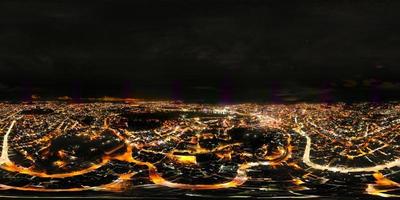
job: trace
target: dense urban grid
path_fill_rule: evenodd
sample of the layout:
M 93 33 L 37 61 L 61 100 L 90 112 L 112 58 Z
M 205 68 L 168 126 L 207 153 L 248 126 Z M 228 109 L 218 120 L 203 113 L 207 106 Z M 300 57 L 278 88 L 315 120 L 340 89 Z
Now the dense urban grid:
M 246 104 L 224 105 L 188 104 L 180 102 L 131 100 L 124 102 L 99 102 L 73 103 L 66 101 L 41 101 L 25 103 L 0 102 L 0 133 L 1 137 L 0 178 L 0 195 L 7 196 L 30 194 L 45 196 L 50 194 L 75 195 L 85 194 L 89 195 L 175 197 L 183 196 L 230 197 L 311 197 L 351 195 L 365 197 L 400 197 L 400 132 L 400 104 L 395 103 L 319 104 Z

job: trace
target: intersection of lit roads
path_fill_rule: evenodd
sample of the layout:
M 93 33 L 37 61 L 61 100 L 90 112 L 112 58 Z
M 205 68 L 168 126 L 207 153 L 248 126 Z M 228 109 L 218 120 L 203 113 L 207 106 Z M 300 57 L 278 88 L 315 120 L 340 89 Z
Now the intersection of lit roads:
M 275 198 L 355 196 L 368 198 L 381 197 L 400 197 L 400 103 L 314 104 L 245 104 L 223 105 L 193 104 L 165 101 L 136 101 L 125 102 L 99 102 L 73 103 L 62 101 L 40 101 L 28 103 L 0 103 L 0 196 L 72 194 L 103 195 L 126 197 L 138 196 L 175 197 L 181 195 L 200 197 L 268 197 Z

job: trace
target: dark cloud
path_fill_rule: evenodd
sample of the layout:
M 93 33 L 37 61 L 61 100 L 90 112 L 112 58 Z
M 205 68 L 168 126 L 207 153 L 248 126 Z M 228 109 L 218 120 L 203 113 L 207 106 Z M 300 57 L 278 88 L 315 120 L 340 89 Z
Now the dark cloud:
M 324 84 L 332 90 L 347 92 L 349 87 L 342 87 L 344 82 L 374 79 L 389 83 L 395 82 L 400 74 L 399 60 L 400 44 L 400 29 L 397 24 L 400 14 L 397 10 L 400 1 L 321 1 L 291 2 L 248 0 L 223 0 L 211 1 L 189 0 L 141 0 L 137 1 L 119 0 L 115 1 L 101 0 L 92 2 L 72 1 L 38 1 L 2 0 L 0 5 L 0 71 L 2 82 L 12 87 L 28 88 L 25 93 L 40 91 L 55 95 L 81 95 L 85 96 L 108 95 L 147 95 L 157 97 L 172 97 L 179 89 L 182 97 L 207 98 L 211 96 L 217 98 L 228 91 L 233 98 L 272 98 L 262 92 L 280 88 L 284 91 L 297 91 L 296 87 L 318 90 Z M 397 88 L 387 84 L 377 89 Z M 334 81 L 338 86 L 327 84 Z M 203 88 L 216 88 L 209 91 Z M 294 96 L 303 96 L 295 92 Z

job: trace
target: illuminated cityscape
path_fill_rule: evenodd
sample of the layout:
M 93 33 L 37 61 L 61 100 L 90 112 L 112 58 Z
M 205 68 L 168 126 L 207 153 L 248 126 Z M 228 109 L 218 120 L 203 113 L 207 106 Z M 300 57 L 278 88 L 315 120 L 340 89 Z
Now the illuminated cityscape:
M 200 199 L 303 199 L 340 200 L 400 199 L 400 0 L 336 0 L 332 1 L 224 0 L 0 0 L 0 199 Z
M 132 100 L 124 102 L 105 102 L 71 103 L 63 101 L 43 101 L 15 104 L 5 102 L 0 105 L 2 145 L 1 156 L 0 195 L 27 194 L 43 195 L 55 192 L 72 195 L 82 195 L 86 194 L 141 197 L 150 194 L 156 198 L 158 190 L 160 197 L 198 196 L 211 197 L 315 197 L 349 195 L 369 197 L 399 197 L 399 185 L 400 148 L 399 144 L 400 106 L 396 103 L 375 104 L 371 103 L 345 104 L 245 104 L 218 105 L 196 104 L 186 104 L 181 102 Z

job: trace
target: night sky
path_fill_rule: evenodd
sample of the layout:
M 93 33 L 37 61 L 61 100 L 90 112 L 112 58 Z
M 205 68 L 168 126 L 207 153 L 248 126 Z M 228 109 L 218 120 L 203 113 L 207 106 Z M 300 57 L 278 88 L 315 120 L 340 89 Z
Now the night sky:
M 289 102 L 306 101 L 378 101 L 397 100 L 400 96 L 400 1 L 371 0 L 357 1 L 350 0 L 338 1 L 296 1 L 216 0 L 130 0 L 62 1 L 0 0 L 0 98 L 28 98 L 32 95 L 46 97 L 69 96 L 74 98 L 110 96 L 161 99 L 208 101 L 224 103 L 243 101 Z

